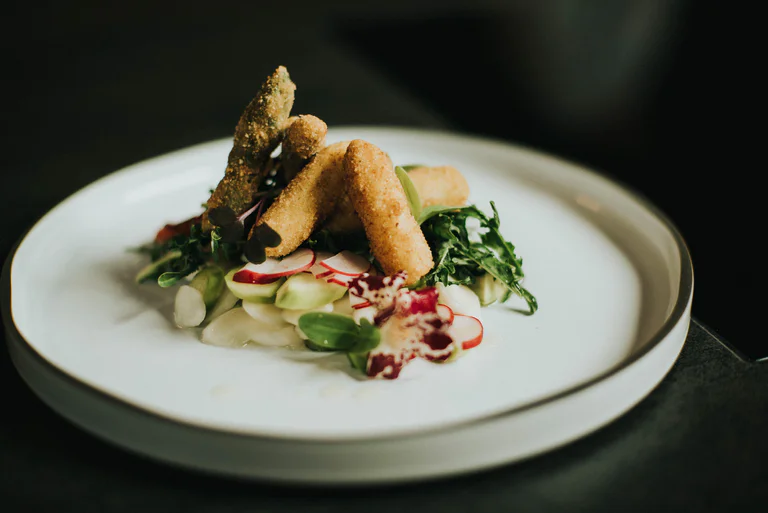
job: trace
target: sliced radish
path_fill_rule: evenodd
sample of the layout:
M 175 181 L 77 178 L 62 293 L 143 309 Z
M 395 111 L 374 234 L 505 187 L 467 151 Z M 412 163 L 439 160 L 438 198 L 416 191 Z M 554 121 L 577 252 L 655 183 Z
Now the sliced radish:
M 320 264 L 325 260 L 332 257 L 333 253 L 321 251 L 316 253 L 315 262 L 310 268 L 309 270 L 317 279 L 329 277 L 334 273 Z
M 343 275 L 337 274 L 333 274 L 327 281 L 328 283 L 332 283 L 346 287 L 348 287 L 351 281 L 355 279 L 355 276 Z
M 437 304 L 437 312 L 439 316 L 445 320 L 448 324 L 452 324 L 454 320 L 454 313 L 452 309 L 446 305 L 442 304 Z
M 365 308 L 373 304 L 367 299 L 361 297 L 354 294 L 350 291 L 349 298 L 349 303 L 352 309 L 358 309 Z
M 366 259 L 349 251 L 345 250 L 323 261 L 319 265 L 336 274 L 351 277 L 358 276 L 368 271 L 371 267 L 370 262 Z
M 290 276 L 310 269 L 315 262 L 315 252 L 310 249 L 302 248 L 297 250 L 290 255 L 281 260 L 268 258 L 265 262 L 258 264 L 248 263 L 239 271 L 234 274 L 233 281 L 240 283 L 262 284 L 273 282 L 282 277 Z
M 353 305 L 352 307 L 354 310 L 358 310 L 366 308 L 372 306 L 371 302 L 366 300 L 364 302 Z
M 319 312 L 323 312 L 328 313 L 332 312 L 334 308 L 333 303 L 329 303 L 317 308 L 301 310 L 296 310 L 282 309 L 280 314 L 283 321 L 290 324 L 297 326 L 299 322 L 299 318 L 306 313 Z
M 453 340 L 465 350 L 475 347 L 481 343 L 483 337 L 484 329 L 482 323 L 476 317 L 459 314 L 454 314 L 453 322 L 448 329 L 448 333 Z

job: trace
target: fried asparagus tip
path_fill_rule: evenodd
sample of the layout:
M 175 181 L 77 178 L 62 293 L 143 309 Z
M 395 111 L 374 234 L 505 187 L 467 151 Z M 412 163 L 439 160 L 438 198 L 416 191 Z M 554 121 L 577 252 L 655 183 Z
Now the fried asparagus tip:
M 303 115 L 289 119 L 289 125 L 286 130 L 282 145 L 282 155 L 281 160 L 286 179 L 290 181 L 302 168 L 314 154 L 324 146 L 327 132 L 327 124 L 320 119 L 311 115 Z
M 242 114 L 235 130 L 233 146 L 229 154 L 225 175 L 216 188 L 207 203 L 207 210 L 203 216 L 203 230 L 210 230 L 211 226 L 208 217 L 208 211 L 219 206 L 229 206 L 239 215 L 252 205 L 259 187 L 265 175 L 265 164 L 281 140 L 294 100 L 295 85 L 291 80 L 285 67 L 280 66 L 265 82 Z

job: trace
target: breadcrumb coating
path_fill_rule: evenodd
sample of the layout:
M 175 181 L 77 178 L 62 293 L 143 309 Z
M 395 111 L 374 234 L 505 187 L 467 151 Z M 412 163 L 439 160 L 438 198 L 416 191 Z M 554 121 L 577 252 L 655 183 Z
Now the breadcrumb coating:
M 347 193 L 363 225 L 373 254 L 387 275 L 392 275 L 400 271 L 406 271 L 408 275 L 406 284 L 413 284 L 429 272 L 434 265 L 431 252 L 419 225 L 411 213 L 405 192 L 397 177 L 389 157 L 375 145 L 362 140 L 353 140 L 348 146 L 344 160 Z

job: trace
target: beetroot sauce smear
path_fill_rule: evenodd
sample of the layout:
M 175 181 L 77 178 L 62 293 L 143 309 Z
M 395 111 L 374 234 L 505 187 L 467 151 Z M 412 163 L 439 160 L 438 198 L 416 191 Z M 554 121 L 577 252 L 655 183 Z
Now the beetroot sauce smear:
M 374 324 L 381 329 L 382 335 L 380 345 L 369 353 L 367 365 L 367 374 L 373 378 L 395 379 L 407 363 L 417 357 L 436 362 L 445 361 L 458 348 L 447 332 L 449 325 L 437 312 L 438 294 L 436 287 L 429 287 L 415 291 L 403 288 L 407 277 L 406 272 L 402 271 L 392 276 L 372 276 L 365 274 L 351 281 L 349 287 L 350 293 L 366 300 L 376 309 Z

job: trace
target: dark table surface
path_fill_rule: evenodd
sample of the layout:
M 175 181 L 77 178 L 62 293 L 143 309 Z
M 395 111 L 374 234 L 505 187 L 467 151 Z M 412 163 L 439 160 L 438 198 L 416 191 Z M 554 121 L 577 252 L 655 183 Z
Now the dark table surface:
M 63 198 L 103 175 L 136 161 L 204 141 L 231 135 L 236 119 L 260 82 L 277 63 L 287 65 L 298 87 L 294 112 L 315 113 L 331 124 L 401 125 L 460 130 L 501 137 L 579 160 L 637 188 L 671 214 L 690 244 L 697 273 L 694 314 L 748 352 L 761 353 L 760 329 L 737 283 L 760 283 L 751 273 L 752 257 L 740 257 L 737 269 L 723 268 L 723 254 L 746 254 L 737 219 L 761 219 L 739 184 L 748 176 L 723 113 L 752 100 L 743 87 L 732 87 L 724 98 L 710 82 L 706 104 L 693 99 L 692 87 L 703 78 L 704 63 L 728 70 L 707 35 L 714 19 L 727 24 L 727 15 L 675 1 L 670 11 L 648 14 L 645 2 L 626 2 L 635 35 L 643 19 L 655 27 L 670 26 L 658 43 L 670 54 L 636 64 L 651 78 L 616 78 L 628 53 L 601 55 L 603 69 L 616 69 L 613 88 L 599 76 L 588 79 L 568 66 L 576 57 L 552 52 L 595 32 L 616 43 L 607 29 L 628 14 L 623 11 L 582 12 L 528 11 L 488 2 L 393 2 L 376 11 L 346 1 L 321 5 L 297 3 L 288 16 L 283 7 L 212 6 L 191 2 L 182 9 L 140 1 L 123 8 L 50 5 L 12 6 L 3 46 L 10 50 L 4 83 L 12 92 L 6 94 L 0 196 L 5 224 L 0 243 L 3 258 L 26 228 Z M 739 360 L 709 330 L 694 322 L 681 357 L 661 385 L 627 415 L 598 432 L 563 449 L 526 462 L 470 476 L 421 485 L 347 491 L 280 488 L 197 475 L 135 457 L 96 440 L 69 425 L 37 400 L 17 375 L 5 351 L 0 352 L 0 380 L 6 412 L 0 426 L 0 511 L 228 511 L 652 511 L 757 511 L 768 499 L 768 365 Z M 522 47 L 560 73 L 555 81 L 521 52 L 506 51 Z M 721 173 L 709 180 L 700 170 L 716 167 Z M 558 83 L 570 79 L 569 94 L 559 94 Z M 543 108 L 538 94 L 560 99 Z M 515 78 L 515 72 L 538 78 L 531 84 Z M 627 98 L 608 93 L 633 90 Z

